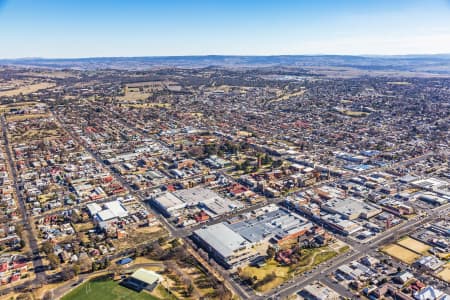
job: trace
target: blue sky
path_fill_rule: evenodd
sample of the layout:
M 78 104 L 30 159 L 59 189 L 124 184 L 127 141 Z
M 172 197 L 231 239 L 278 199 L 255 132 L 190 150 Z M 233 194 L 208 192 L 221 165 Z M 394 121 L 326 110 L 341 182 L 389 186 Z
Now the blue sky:
M 251 0 L 65 0 L 0 0 L 0 58 L 39 57 L 145 56 L 222 54 L 239 55 L 316 54 L 399 54 L 450 53 L 450 0 Z

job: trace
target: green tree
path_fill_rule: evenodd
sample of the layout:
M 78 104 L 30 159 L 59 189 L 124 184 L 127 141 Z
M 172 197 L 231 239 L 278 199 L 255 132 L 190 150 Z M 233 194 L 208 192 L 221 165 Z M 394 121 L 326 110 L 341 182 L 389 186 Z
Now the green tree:
M 47 259 L 49 260 L 50 265 L 52 269 L 56 269 L 60 264 L 60 260 L 58 256 L 53 253 L 51 253 L 47 255 Z
M 54 246 L 53 248 L 53 244 L 49 241 L 45 241 L 41 246 L 41 251 L 45 252 L 48 255 L 53 252 Z

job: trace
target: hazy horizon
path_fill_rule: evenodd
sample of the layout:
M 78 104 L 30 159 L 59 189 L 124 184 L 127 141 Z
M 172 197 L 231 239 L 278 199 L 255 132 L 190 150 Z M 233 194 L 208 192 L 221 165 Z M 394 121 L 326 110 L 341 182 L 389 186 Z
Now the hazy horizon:
M 0 50 L 0 59 L 32 58 L 50 58 L 137 57 L 229 55 L 236 56 L 319 55 L 356 55 L 361 56 L 384 55 L 421 55 L 450 53 L 450 2 L 446 0 L 421 1 L 417 0 L 377 1 L 361 1 L 353 0 L 338 2 L 330 0 L 308 1 L 233 0 L 227 1 L 209 1 L 203 0 L 183 1 L 179 0 L 159 1 L 90 1 L 22 0 L 18 1 L 0 0 L 0 22 L 3 46 Z

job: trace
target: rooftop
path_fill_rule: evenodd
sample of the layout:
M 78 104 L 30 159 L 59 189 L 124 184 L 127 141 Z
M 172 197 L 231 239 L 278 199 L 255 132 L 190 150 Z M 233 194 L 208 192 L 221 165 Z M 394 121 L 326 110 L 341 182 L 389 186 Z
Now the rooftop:
M 220 223 L 196 230 L 195 233 L 198 236 L 212 247 L 223 257 L 227 257 L 232 256 L 235 251 L 247 245 L 247 241 L 237 233 L 228 227 L 223 223 Z

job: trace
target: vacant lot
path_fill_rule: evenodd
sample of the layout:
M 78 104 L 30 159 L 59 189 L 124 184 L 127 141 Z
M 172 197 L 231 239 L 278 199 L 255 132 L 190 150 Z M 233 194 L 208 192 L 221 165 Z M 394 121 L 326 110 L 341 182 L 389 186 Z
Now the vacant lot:
M 297 263 L 289 266 L 282 265 L 273 259 L 268 260 L 264 266 L 258 268 L 250 266 L 243 268 L 239 275 L 243 278 L 250 278 L 254 280 L 254 289 L 260 292 L 266 292 L 278 286 L 293 276 L 310 270 L 314 267 L 338 255 L 338 252 L 329 247 L 321 247 L 323 248 L 305 249 L 300 250 L 301 256 Z M 269 276 L 274 279 L 265 281 Z M 348 249 L 345 249 L 341 252 L 344 252 Z
M 250 266 L 244 268 L 239 276 L 243 277 L 256 278 L 256 284 L 268 276 L 274 273 L 275 277 L 273 280 L 257 287 L 256 290 L 263 292 L 270 290 L 287 280 L 290 271 L 290 267 L 284 266 L 279 265 L 276 261 L 272 259 L 267 262 L 264 266 L 259 268 Z
M 81 285 L 66 295 L 61 298 L 64 300 L 103 300 L 116 299 L 139 300 L 156 300 L 159 299 L 145 292 L 141 292 L 139 293 L 127 288 L 121 286 L 117 283 L 106 277 L 100 277 L 87 282 Z
M 439 278 L 440 278 L 448 283 L 450 283 L 450 263 L 447 263 L 442 271 L 437 274 Z
M 392 244 L 382 248 L 382 251 L 391 256 L 395 258 L 408 264 L 412 263 L 420 257 L 420 255 L 399 245 L 395 244 Z
M 406 238 L 396 242 L 398 244 L 408 249 L 420 254 L 426 254 L 427 252 L 431 247 L 421 242 L 409 237 Z

